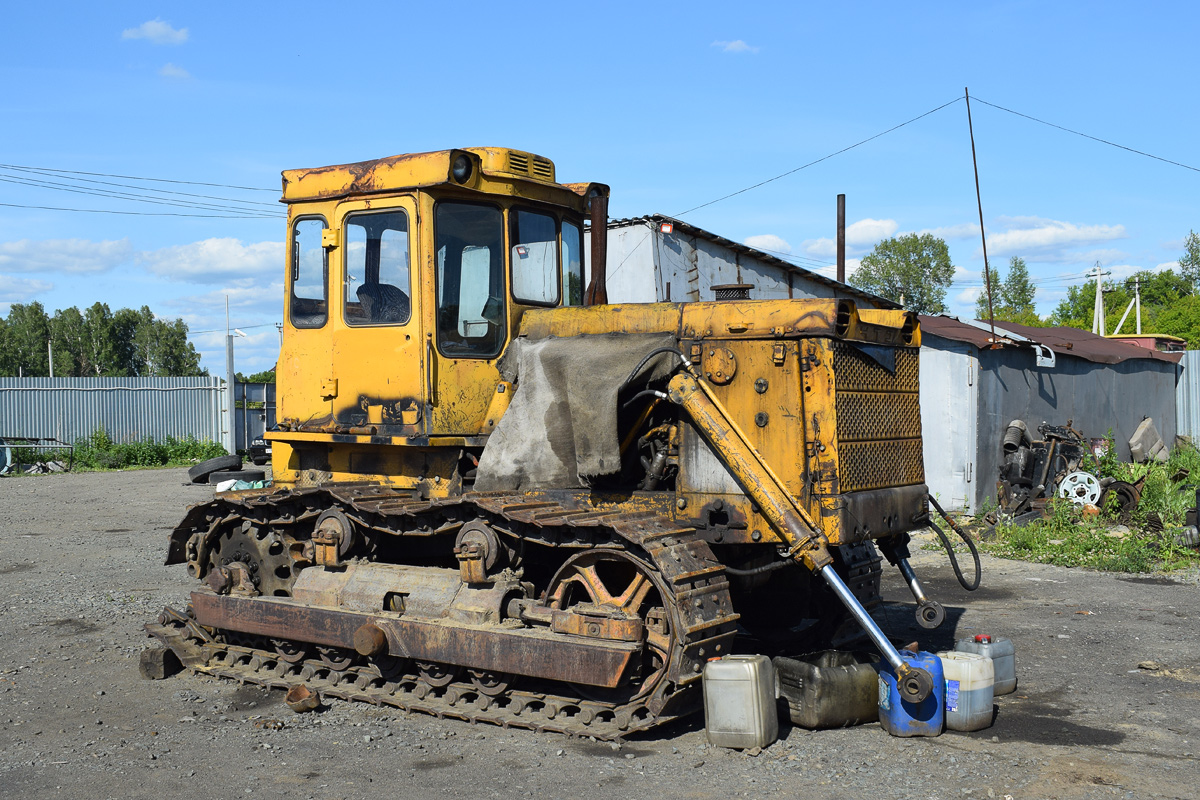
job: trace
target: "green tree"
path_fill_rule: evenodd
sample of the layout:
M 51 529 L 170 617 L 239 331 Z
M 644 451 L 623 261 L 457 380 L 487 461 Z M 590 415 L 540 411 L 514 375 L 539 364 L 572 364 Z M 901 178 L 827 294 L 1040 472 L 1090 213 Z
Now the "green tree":
M 276 372 L 273 367 L 272 369 L 255 373 L 245 376 L 239 372 L 235 373 L 235 376 L 238 381 L 246 383 L 276 383 Z
M 917 313 L 936 314 L 945 310 L 946 289 L 952 281 L 954 273 L 946 242 L 929 234 L 909 234 L 883 240 L 863 259 L 859 268 L 853 275 L 854 285 L 896 302 L 903 300 L 904 307 Z
M 16 371 L 16 363 L 13 357 L 12 349 L 9 343 L 9 336 L 8 325 L 4 318 L 0 316 L 0 376 L 8 376 L 15 375 Z
M 1200 282 L 1200 238 L 1195 231 L 1191 230 L 1184 243 L 1184 253 L 1178 260 L 1179 272 L 1187 281 L 1193 293 Z
M 46 377 L 49 373 L 48 348 L 50 333 L 48 320 L 44 307 L 37 301 L 27 304 L 11 304 L 7 318 L 7 333 L 5 340 L 7 355 L 3 360 L 9 364 L 9 375 L 23 374 L 28 377 Z
M 1010 259 L 1008 276 L 1001 281 L 998 270 L 989 267 L 993 296 L 992 311 L 996 320 L 1005 320 L 1030 325 L 1039 325 L 1044 324 L 1036 313 L 1034 303 L 1036 288 L 1031 280 L 1025 263 L 1022 258 L 1014 256 Z M 978 319 L 988 319 L 988 305 L 985 287 L 977 299 L 976 315 Z

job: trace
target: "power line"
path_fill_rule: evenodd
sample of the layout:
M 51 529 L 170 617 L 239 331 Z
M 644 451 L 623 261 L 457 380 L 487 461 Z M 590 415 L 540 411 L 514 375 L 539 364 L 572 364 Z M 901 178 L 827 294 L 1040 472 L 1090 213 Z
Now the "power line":
M 277 323 L 261 323 L 263 324 L 247 325 L 235 325 L 231 326 L 231 329 L 236 328 L 240 330 L 245 330 L 266 327 L 274 327 Z M 194 335 L 223 332 L 225 329 L 212 329 L 214 330 L 194 331 L 188 331 L 189 335 Z
M 213 200 L 217 200 L 245 205 L 254 205 L 275 208 L 279 208 L 277 203 L 258 201 L 249 201 L 230 198 L 167 190 L 155 189 L 128 184 L 82 178 L 65 178 L 68 180 L 134 189 L 145 192 L 153 192 L 157 194 L 164 194 Z M 63 177 L 54 171 L 32 168 L 16 167 L 7 167 L 14 170 L 52 177 Z
M 200 203 L 160 198 L 139 196 L 131 193 L 102 189 L 79 187 L 7 173 L 0 173 L 0 182 L 94 196 L 105 197 L 129 201 L 213 211 L 238 211 L 264 218 L 278 218 L 280 214 L 269 214 L 263 210 L 234 208 L 207 203 Z
M 942 105 L 865 139 L 803 165 L 739 190 L 673 215 L 675 217 L 680 217 L 684 215 L 762 186 L 790 175 L 858 147 L 908 125 L 958 102 L 964 98 L 958 97 Z
M 88 209 L 61 207 L 54 207 L 28 204 L 0 203 L 0 206 L 5 207 L 88 213 L 95 213 L 138 216 L 210 218 L 229 219 L 265 219 L 265 217 L 248 215 L 184 214 L 186 213 L 121 211 L 98 209 Z
M 1139 150 L 1065 127 L 986 101 L 976 97 L 976 101 L 1011 114 L 1063 131 L 1130 152 L 1196 172 L 1200 172 L 1199 168 Z
M 0 167 L 11 169 L 23 169 L 77 175 L 88 175 L 96 177 L 105 177 L 186 185 L 206 186 L 220 188 L 228 188 L 248 191 L 275 192 L 280 190 L 266 188 L 180 180 L 145 177 L 93 172 L 57 169 L 53 168 L 32 167 L 23 165 L 4 164 L 0 163 Z

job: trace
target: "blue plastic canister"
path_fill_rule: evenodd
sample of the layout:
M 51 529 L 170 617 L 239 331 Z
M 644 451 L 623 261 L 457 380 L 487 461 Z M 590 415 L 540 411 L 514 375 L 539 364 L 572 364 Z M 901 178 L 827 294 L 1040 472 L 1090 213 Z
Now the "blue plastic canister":
M 942 733 L 945 719 L 945 680 L 941 662 L 936 654 L 927 652 L 911 653 L 902 650 L 899 655 L 910 666 L 925 669 L 933 679 L 933 690 L 921 703 L 911 703 L 901 699 L 897 686 L 897 679 L 891 666 L 885 662 L 880 664 L 879 679 L 879 722 L 891 735 L 902 737 L 925 736 L 937 736 Z

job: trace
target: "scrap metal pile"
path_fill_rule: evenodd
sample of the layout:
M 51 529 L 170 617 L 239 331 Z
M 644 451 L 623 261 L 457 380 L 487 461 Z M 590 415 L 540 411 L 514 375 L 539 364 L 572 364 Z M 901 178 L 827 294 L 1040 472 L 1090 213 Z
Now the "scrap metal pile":
M 1043 423 L 1036 428 L 1039 439 L 1033 439 L 1025 421 L 1013 420 L 1006 428 L 1002 442 L 1003 459 L 999 472 L 997 495 L 1000 513 L 1018 522 L 1043 516 L 1049 499 L 1056 497 L 1067 499 L 1079 506 L 1099 508 L 1115 507 L 1120 516 L 1126 517 L 1138 507 L 1145 477 L 1131 483 L 1083 469 L 1089 464 L 1096 465 L 1113 443 L 1105 438 L 1088 439 L 1072 426 L 1073 419 L 1061 426 Z M 1146 418 L 1129 441 L 1133 460 L 1166 460 L 1166 449 L 1151 420 Z

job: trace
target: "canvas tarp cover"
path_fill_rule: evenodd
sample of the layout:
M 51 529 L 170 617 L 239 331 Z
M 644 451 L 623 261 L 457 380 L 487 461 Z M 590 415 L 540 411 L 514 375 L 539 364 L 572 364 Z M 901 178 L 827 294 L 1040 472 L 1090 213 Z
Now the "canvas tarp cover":
M 491 435 L 479 462 L 475 488 L 477 492 L 586 487 L 588 478 L 615 473 L 621 468 L 617 425 L 618 397 L 621 385 L 642 359 L 657 348 L 678 346 L 674 334 L 606 334 L 532 340 L 518 338 L 510 344 L 499 366 L 505 380 L 515 380 L 517 386 L 509 407 Z M 629 385 L 632 392 L 668 375 L 679 360 L 673 354 L 663 353 L 651 359 Z

